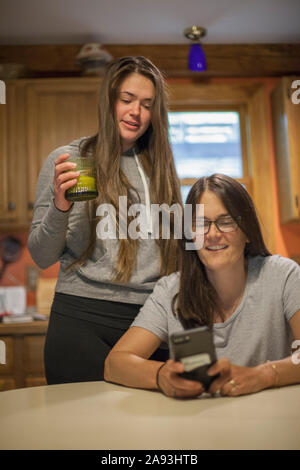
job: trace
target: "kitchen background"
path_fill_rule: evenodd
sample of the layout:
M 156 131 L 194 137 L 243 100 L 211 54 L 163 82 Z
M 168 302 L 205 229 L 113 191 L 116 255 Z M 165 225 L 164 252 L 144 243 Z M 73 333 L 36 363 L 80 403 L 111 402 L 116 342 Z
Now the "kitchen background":
M 271 195 L 272 203 L 268 221 L 272 226 L 272 252 L 297 259 L 300 255 L 300 217 L 283 224 L 279 214 L 280 195 L 278 191 L 280 175 L 275 157 L 274 122 L 272 122 L 271 94 L 283 76 L 300 77 L 300 31 L 299 27 L 300 5 L 299 0 L 254 0 L 250 2 L 241 0 L 184 0 L 154 0 L 150 2 L 141 0 L 129 0 L 91 1 L 75 0 L 43 2 L 36 0 L 2 0 L 0 18 L 0 64 L 17 63 L 25 66 L 18 82 L 42 79 L 80 77 L 81 72 L 76 63 L 76 55 L 85 43 L 100 43 L 115 57 L 130 54 L 138 54 L 147 56 L 164 71 L 170 84 L 178 87 L 182 86 L 187 94 L 196 84 L 223 87 L 263 86 L 266 98 L 266 132 L 270 185 L 262 189 Z M 22 247 L 19 258 L 8 264 L 0 282 L 0 286 L 26 285 L 35 272 L 27 269 L 34 265 L 26 246 L 29 225 L 12 222 L 5 218 L 4 200 L 2 201 L 0 219 L 0 242 L 9 235 L 20 240 Z M 190 72 L 187 67 L 189 41 L 183 35 L 184 29 L 196 23 L 207 28 L 207 35 L 202 41 L 207 60 L 207 72 Z M 16 162 L 6 167 L 3 162 L 6 157 L 3 152 L 8 149 L 1 145 L 2 172 L 1 182 L 9 170 L 9 179 L 15 176 L 16 186 L 26 171 L 22 154 L 18 146 Z M 39 272 L 41 278 L 56 278 L 58 271 L 58 264 Z M 27 288 L 27 306 L 35 305 L 36 299 L 34 290 Z M 5 127 L 4 107 L 9 105 L 0 104 L 0 126 Z M 2 76 L 8 86 L 11 82 Z M 300 163 L 293 167 L 300 170 Z

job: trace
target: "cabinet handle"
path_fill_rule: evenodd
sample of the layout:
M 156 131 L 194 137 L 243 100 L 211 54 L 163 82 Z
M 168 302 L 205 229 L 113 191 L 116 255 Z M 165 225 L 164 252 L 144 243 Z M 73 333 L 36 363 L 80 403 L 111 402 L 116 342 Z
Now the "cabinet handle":
M 297 208 L 299 208 L 299 199 L 297 194 L 295 197 L 295 203 Z
M 11 212 L 15 210 L 16 209 L 16 205 L 15 203 L 11 201 L 11 202 L 8 203 L 8 211 Z
M 33 210 L 34 206 L 34 203 L 33 202 L 29 202 L 28 205 L 28 210 Z

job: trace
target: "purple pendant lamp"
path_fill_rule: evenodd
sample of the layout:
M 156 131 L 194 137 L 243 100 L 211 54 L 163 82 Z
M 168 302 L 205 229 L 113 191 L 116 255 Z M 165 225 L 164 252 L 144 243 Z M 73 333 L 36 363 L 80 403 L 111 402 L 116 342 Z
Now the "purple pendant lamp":
M 190 45 L 188 61 L 188 66 L 190 70 L 199 72 L 207 70 L 206 62 L 206 58 L 200 42 L 200 38 L 206 36 L 206 29 L 202 27 L 198 26 L 192 26 L 184 30 L 184 35 L 194 43 Z

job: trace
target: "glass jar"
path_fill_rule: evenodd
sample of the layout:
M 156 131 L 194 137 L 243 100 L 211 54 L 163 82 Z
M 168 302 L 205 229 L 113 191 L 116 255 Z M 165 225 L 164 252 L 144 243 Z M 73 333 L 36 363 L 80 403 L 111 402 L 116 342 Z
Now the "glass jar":
M 71 161 L 77 165 L 73 171 L 80 171 L 80 175 L 77 179 L 77 183 L 66 191 L 65 196 L 66 200 L 74 202 L 90 200 L 96 198 L 98 194 L 96 183 L 95 161 L 93 157 L 71 157 L 66 161 Z

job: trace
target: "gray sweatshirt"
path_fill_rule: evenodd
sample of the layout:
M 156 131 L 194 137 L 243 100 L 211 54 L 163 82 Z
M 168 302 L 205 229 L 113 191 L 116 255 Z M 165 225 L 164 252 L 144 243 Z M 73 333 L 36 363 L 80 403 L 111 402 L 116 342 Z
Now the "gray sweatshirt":
M 72 156 L 79 156 L 79 146 L 81 138 L 68 145 L 56 149 L 46 159 L 39 176 L 36 191 L 36 198 L 34 206 L 34 214 L 28 241 L 28 248 L 33 259 L 38 266 L 44 269 L 59 261 L 60 269 L 56 288 L 57 292 L 91 298 L 136 304 L 143 304 L 148 296 L 152 291 L 160 273 L 160 253 L 158 245 L 154 239 L 140 239 L 136 264 L 131 276 L 130 281 L 126 284 L 114 282 L 112 271 L 117 256 L 119 244 L 119 240 L 100 240 L 96 237 L 96 244 L 94 252 L 84 265 L 76 269 L 65 272 L 65 268 L 80 256 L 87 247 L 90 237 L 90 226 L 84 202 L 76 202 L 68 212 L 60 212 L 53 203 L 54 193 L 53 185 L 54 167 L 54 161 L 60 154 L 68 153 Z M 132 152 L 128 152 L 121 157 L 121 167 L 130 182 L 139 194 L 141 204 L 145 204 L 149 181 L 145 174 L 141 174 L 142 170 L 137 165 L 137 160 Z

